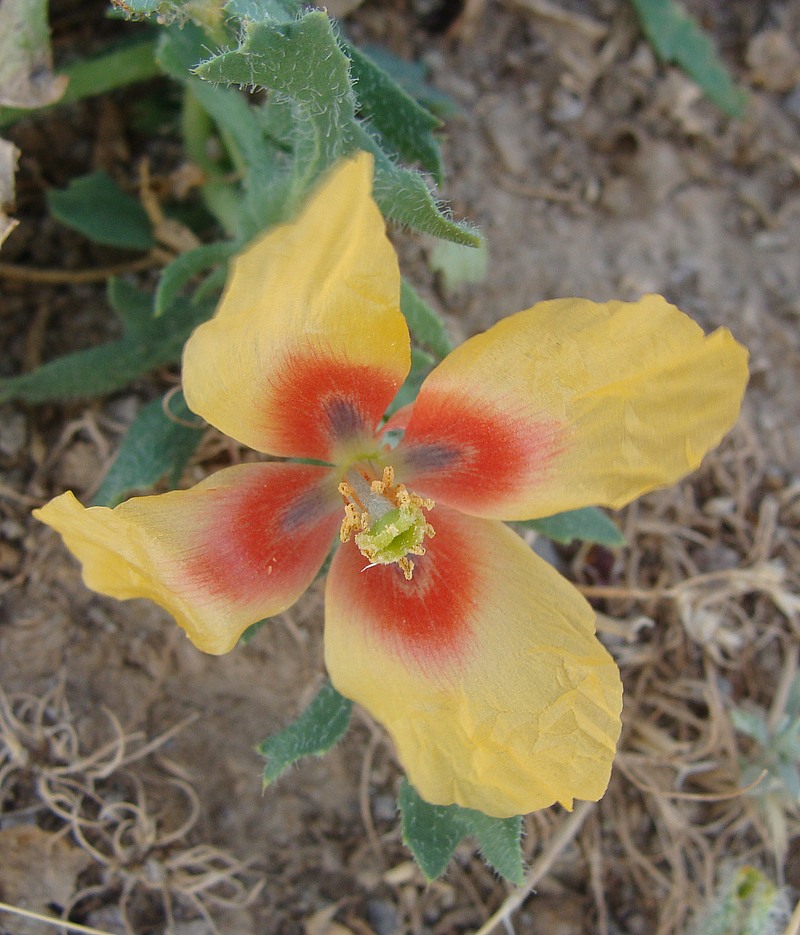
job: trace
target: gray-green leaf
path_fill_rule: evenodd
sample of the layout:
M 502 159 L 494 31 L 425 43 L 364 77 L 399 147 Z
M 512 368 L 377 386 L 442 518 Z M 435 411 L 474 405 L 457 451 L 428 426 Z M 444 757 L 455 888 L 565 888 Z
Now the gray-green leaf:
M 358 147 L 375 155 L 374 196 L 385 216 L 395 222 L 446 239 L 475 246 L 482 241 L 475 229 L 451 220 L 437 203 L 422 176 L 416 171 L 398 166 L 363 122 L 356 120 L 356 101 L 351 87 L 350 60 L 343 52 L 327 16 L 317 10 L 290 22 L 267 21 L 248 24 L 244 40 L 238 49 L 220 54 L 197 67 L 194 73 L 206 80 L 267 88 L 286 96 L 292 104 L 295 123 L 290 185 L 284 213 L 287 217 L 296 210 L 321 173 Z M 396 129 L 392 145 L 395 149 L 400 131 Z
M 742 117 L 747 100 L 746 92 L 735 84 L 725 66 L 717 55 L 709 38 L 675 0 L 631 0 L 642 25 L 642 29 L 658 55 L 662 60 L 680 65 L 698 84 L 711 101 L 731 116 Z
M 170 486 L 174 486 L 202 437 L 203 422 L 190 427 L 184 420 L 198 421 L 185 404 L 182 394 L 178 392 L 169 402 L 170 417 L 164 410 L 163 399 L 156 399 L 141 410 L 125 435 L 114 462 L 94 498 L 93 505 L 114 507 L 133 491 L 148 489 L 168 472 Z
M 315 10 L 291 22 L 248 22 L 244 40 L 238 49 L 218 55 L 196 68 L 196 74 L 207 80 L 271 89 L 286 95 L 293 103 L 299 130 L 295 136 L 294 193 L 297 200 L 305 195 L 319 174 L 352 150 L 352 129 L 355 113 L 355 100 L 351 87 L 348 59 L 339 46 L 327 15 Z
M 300 758 L 310 755 L 319 756 L 329 751 L 343 736 L 349 725 L 352 703 L 337 692 L 330 683 L 326 683 L 310 704 L 293 723 L 283 730 L 262 742 L 258 747 L 258 752 L 267 759 L 262 778 L 265 786 L 272 782 L 286 769 Z
M 103 170 L 73 180 L 65 190 L 52 189 L 47 193 L 47 200 L 50 211 L 58 220 L 96 242 L 121 248 L 147 250 L 154 245 L 152 225 L 142 205 L 134 198 L 123 191 Z
M 409 95 L 378 65 L 359 49 L 347 44 L 345 50 L 351 62 L 351 72 L 354 79 L 361 117 L 368 119 L 371 132 L 377 135 L 384 149 L 410 163 L 418 162 L 422 168 L 431 173 L 439 184 L 442 180 L 443 170 L 440 148 L 433 134 L 441 125 L 441 121 L 418 103 Z
M 401 310 L 406 319 L 411 334 L 417 342 L 433 351 L 440 359 L 445 357 L 452 349 L 452 345 L 439 315 L 424 301 L 407 281 L 404 277 L 401 284 L 401 294 L 400 298 Z
M 16 398 L 34 404 L 50 401 L 103 395 L 121 389 L 136 378 L 158 367 L 178 360 L 184 344 L 194 327 L 209 317 L 213 306 L 208 302 L 194 304 L 183 298 L 176 299 L 171 314 L 157 319 L 153 317 L 153 298 L 118 279 L 109 282 L 109 299 L 123 322 L 123 333 L 120 339 L 92 348 L 66 355 L 19 376 L 0 380 L 0 401 Z
M 258 22 L 262 22 L 272 19 L 284 22 L 295 19 L 300 10 L 300 5 L 294 0 L 229 0 L 225 5 L 225 11 L 242 19 Z
M 178 256 L 163 269 L 157 288 L 155 302 L 155 312 L 156 318 L 164 313 L 174 302 L 187 282 L 197 274 L 227 261 L 237 248 L 236 244 L 228 241 L 201 245 Z
M 515 523 L 516 526 L 532 529 L 558 542 L 566 544 L 577 539 L 613 547 L 625 545 L 626 540 L 621 531 L 603 511 L 595 507 L 587 507 L 575 510 L 568 511 L 545 518 L 528 520 Z
M 443 873 L 458 843 L 466 836 L 476 837 L 483 859 L 501 875 L 516 885 L 523 881 L 523 863 L 521 849 L 521 820 L 519 816 L 506 819 L 493 818 L 480 812 L 455 805 L 445 806 L 432 805 L 421 798 L 411 784 L 404 778 L 397 802 L 402 816 L 402 831 L 404 843 L 408 846 L 426 878 L 431 881 Z

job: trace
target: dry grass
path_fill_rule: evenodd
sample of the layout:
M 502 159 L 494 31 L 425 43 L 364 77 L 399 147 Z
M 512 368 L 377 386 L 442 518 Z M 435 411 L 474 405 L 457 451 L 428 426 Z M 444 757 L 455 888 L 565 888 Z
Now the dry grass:
M 615 916 L 625 916 L 623 900 L 649 909 L 657 919 L 654 935 L 677 935 L 685 931 L 690 914 L 708 903 L 726 865 L 751 863 L 761 867 L 783 884 L 785 858 L 764 818 L 758 784 L 744 793 L 741 772 L 750 751 L 748 741 L 735 733 L 729 713 L 734 706 L 747 705 L 765 710 L 772 726 L 780 720 L 798 664 L 800 537 L 800 485 L 784 486 L 784 479 L 769 470 L 754 433 L 744 421 L 719 450 L 710 455 L 699 474 L 679 487 L 649 497 L 627 510 L 624 526 L 630 545 L 616 560 L 608 583 L 596 584 L 591 550 L 582 549 L 572 566 L 587 595 L 604 600 L 601 628 L 621 665 L 626 685 L 623 740 L 612 787 L 600 806 L 602 869 L 591 868 L 606 884 L 595 888 L 599 933 L 608 933 L 606 900 L 615 903 Z M 783 814 L 787 840 L 800 829 L 796 806 Z
M 141 732 L 126 734 L 112 711 L 105 710 L 112 739 L 86 750 L 79 735 L 79 723 L 70 708 L 61 679 L 43 696 L 0 693 L 0 810 L 5 828 L 34 821 L 72 842 L 91 859 L 89 869 L 81 875 L 81 884 L 62 908 L 62 919 L 81 918 L 86 909 L 114 905 L 126 935 L 141 931 L 142 917 L 159 918 L 163 932 L 173 932 L 176 918 L 202 918 L 214 935 L 219 932 L 211 915 L 215 908 L 242 908 L 256 898 L 263 884 L 249 871 L 249 864 L 214 846 L 191 843 L 201 806 L 193 787 L 162 754 L 154 764 L 154 757 L 174 735 L 196 718 L 189 718 L 149 742 Z

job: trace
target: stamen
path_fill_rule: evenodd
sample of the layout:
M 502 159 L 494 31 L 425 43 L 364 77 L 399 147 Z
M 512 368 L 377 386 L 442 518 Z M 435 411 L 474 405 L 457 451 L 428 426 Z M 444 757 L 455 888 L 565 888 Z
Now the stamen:
M 409 555 L 424 555 L 426 551 L 422 544 L 426 536 L 431 538 L 435 533 L 433 527 L 427 522 L 422 511 L 433 509 L 434 501 L 409 492 L 402 484 L 395 484 L 394 471 L 391 466 L 386 466 L 381 479 L 372 479 L 359 468 L 352 468 L 337 488 L 345 501 L 345 512 L 340 531 L 340 540 L 345 543 L 354 536 L 356 545 L 369 562 L 365 570 L 380 564 L 397 564 L 408 581 L 412 579 L 414 564 Z

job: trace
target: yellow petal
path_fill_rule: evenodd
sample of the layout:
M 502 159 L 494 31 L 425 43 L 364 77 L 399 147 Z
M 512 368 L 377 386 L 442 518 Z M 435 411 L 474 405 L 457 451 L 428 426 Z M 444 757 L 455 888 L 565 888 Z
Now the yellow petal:
M 403 480 L 425 495 L 475 515 L 509 519 L 540 517 L 593 504 L 619 508 L 644 492 L 673 483 L 694 469 L 736 421 L 748 376 L 746 350 L 723 328 L 706 337 L 698 325 L 659 296 L 651 295 L 632 303 L 561 299 L 542 303 L 506 319 L 457 348 L 426 378 L 413 409 L 401 448 L 405 451 Z
M 33 514 L 60 533 L 67 547 L 82 562 L 84 582 L 95 591 L 120 599 L 148 597 L 171 613 L 199 649 L 216 655 L 231 650 L 244 630 L 252 623 L 282 611 L 294 603 L 312 581 L 332 543 L 341 512 L 332 475 L 327 469 L 293 464 L 260 463 L 234 466 L 223 470 L 189 490 L 131 499 L 112 510 L 104 507 L 83 508 L 72 493 L 64 493 Z
M 470 517 L 437 506 L 428 516 L 436 531 L 424 556 L 416 558 L 412 581 L 407 581 L 397 566 L 364 567 L 365 561 L 352 542 L 340 547 L 333 560 L 326 593 L 325 656 L 332 682 L 341 693 L 363 705 L 388 729 L 412 784 L 429 803 L 445 805 L 455 803 L 502 818 L 560 803 L 571 809 L 573 798 L 597 800 L 606 788 L 620 728 L 621 685 L 616 665 L 594 635 L 594 612 L 576 590 L 504 524 Z
M 334 169 L 295 220 L 271 230 L 235 260 L 216 316 L 196 330 L 185 347 L 183 363 L 184 392 L 189 407 L 225 433 L 255 449 L 283 456 L 310 457 L 334 461 L 343 457 L 341 449 L 359 445 L 359 439 L 371 434 L 407 373 L 411 362 L 408 330 L 399 308 L 400 277 L 395 253 L 386 236 L 383 217 L 371 197 L 372 157 L 364 153 Z

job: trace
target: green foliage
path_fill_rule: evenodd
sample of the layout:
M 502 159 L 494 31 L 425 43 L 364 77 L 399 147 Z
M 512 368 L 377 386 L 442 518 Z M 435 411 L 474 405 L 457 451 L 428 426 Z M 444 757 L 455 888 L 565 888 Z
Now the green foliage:
M 291 184 L 292 201 L 295 205 L 308 191 L 321 172 L 353 149 L 351 131 L 355 114 L 355 100 L 350 84 L 348 59 L 339 46 L 328 17 L 323 12 L 311 12 L 294 21 L 284 23 L 269 21 L 248 23 L 243 41 L 238 49 L 217 55 L 195 69 L 195 73 L 208 81 L 269 89 L 286 95 L 293 104 L 296 132 Z
M 161 25 L 169 25 L 174 24 L 183 25 L 191 21 L 203 27 L 210 37 L 220 40 L 225 38 L 222 9 L 223 0 L 111 0 L 112 4 L 130 19 L 153 19 Z
M 423 350 L 412 347 L 411 356 L 411 366 L 408 376 L 398 391 L 387 410 L 387 415 L 391 416 L 396 411 L 414 401 L 418 395 L 421 384 L 436 364 L 436 359 Z
M 348 728 L 353 703 L 338 693 L 330 683 L 326 683 L 302 714 L 288 727 L 262 742 L 258 747 L 258 752 L 267 759 L 263 776 L 265 786 L 272 782 L 291 765 L 301 758 L 310 755 L 319 756 L 329 751 L 341 738 Z
M 436 202 L 422 177 L 417 172 L 399 167 L 382 151 L 363 128 L 359 127 L 355 138 L 360 148 L 372 152 L 375 157 L 375 177 L 373 192 L 376 201 L 386 217 L 398 224 L 427 233 L 439 238 L 474 247 L 481 245 L 482 239 L 477 230 L 462 222 L 455 223 Z
M 778 716 L 755 707 L 731 708 L 730 717 L 736 730 L 750 739 L 750 747 L 740 759 L 742 783 L 746 786 L 756 783 L 747 793 L 754 798 L 769 830 L 771 843 L 777 861 L 780 865 L 785 858 L 789 843 L 788 817 L 800 813 L 800 675 L 796 675 L 791 686 L 782 711 Z
M 294 19 L 300 11 L 300 5 L 294 0 L 228 0 L 225 6 L 226 11 L 243 19 L 257 22 L 261 22 L 271 19 L 284 22 Z
M 550 517 L 530 520 L 514 523 L 518 527 L 532 529 L 560 543 L 567 544 L 575 540 L 581 540 L 613 547 L 624 545 L 626 540 L 621 531 L 603 511 L 595 507 L 587 507 L 554 515 Z
M 168 16 L 173 16 L 179 14 L 185 4 L 186 0 L 176 2 L 176 0 L 124 0 L 124 3 L 117 3 L 117 5 L 123 9 L 127 15 L 137 17 L 145 17 L 153 15 Z
M 345 44 L 344 49 L 351 62 L 351 77 L 355 81 L 360 116 L 368 121 L 369 129 L 385 151 L 410 163 L 419 163 L 421 167 L 432 174 L 438 183 L 442 182 L 443 172 L 440 148 L 432 132 L 441 127 L 441 121 L 407 94 L 385 71 L 368 56 L 351 45 Z
M 477 245 L 481 239 L 474 230 L 453 221 L 439 208 L 419 172 L 403 168 L 394 163 L 395 152 L 412 155 L 425 165 L 438 167 L 438 150 L 430 133 L 436 121 L 396 87 L 392 94 L 393 107 L 379 106 L 377 98 L 379 87 L 385 94 L 392 81 L 365 57 L 353 52 L 357 66 L 368 79 L 364 101 L 366 121 L 356 120 L 356 102 L 350 73 L 351 61 L 341 47 L 327 16 L 316 10 L 286 23 L 268 18 L 261 22 L 248 22 L 243 40 L 238 49 L 219 54 L 195 68 L 195 74 L 208 81 L 269 89 L 284 96 L 291 104 L 293 119 L 292 153 L 286 186 L 285 215 L 293 212 L 325 169 L 357 148 L 372 152 L 376 159 L 375 198 L 385 215 L 396 222 L 455 242 Z M 400 126 L 405 119 L 412 119 L 411 126 Z M 391 128 L 391 112 L 397 125 Z M 389 146 L 390 152 L 383 150 L 382 142 Z
M 201 245 L 178 256 L 163 269 L 156 292 L 155 303 L 155 314 L 157 318 L 170 308 L 188 281 L 200 273 L 228 260 L 236 250 L 236 244 L 224 241 Z
M 743 114 L 747 99 L 745 91 L 734 83 L 728 71 L 717 55 L 709 38 L 686 12 L 676 0 L 631 0 L 645 34 L 662 61 L 678 64 L 695 80 L 712 102 L 729 115 L 740 118 Z
M 459 107 L 451 97 L 427 82 L 427 67 L 422 63 L 401 58 L 382 46 L 366 45 L 362 51 L 408 94 L 425 108 L 443 120 L 459 112 Z
M 407 780 L 403 780 L 398 799 L 398 804 L 402 818 L 402 831 L 404 843 L 408 846 L 426 878 L 431 881 L 443 873 L 457 845 L 465 837 L 476 837 L 482 857 L 499 874 L 513 883 L 521 884 L 523 880 L 523 863 L 521 849 L 521 818 L 496 819 L 477 811 L 456 806 L 434 806 L 423 800 Z
M 148 489 L 167 473 L 170 486 L 176 485 L 185 466 L 199 443 L 204 426 L 188 409 L 180 392 L 168 400 L 168 412 L 162 399 L 155 400 L 142 409 L 128 431 L 120 447 L 115 460 L 93 500 L 94 505 L 114 507 L 132 492 Z
M 164 27 L 156 44 L 150 38 L 73 66 L 71 100 L 161 72 L 183 85 L 182 131 L 187 154 L 207 175 L 200 191 L 205 207 L 227 233 L 224 240 L 202 245 L 177 257 L 162 270 L 153 307 L 140 317 L 129 317 L 121 340 L 54 361 L 33 372 L 0 382 L 0 398 L 19 397 L 32 402 L 112 392 L 155 366 L 176 360 L 191 328 L 209 314 L 205 304 L 221 287 L 227 260 L 250 240 L 295 212 L 318 178 L 332 163 L 360 147 L 374 153 L 376 167 L 374 194 L 385 215 L 396 222 L 459 243 L 480 244 L 480 237 L 472 230 L 451 220 L 436 202 L 420 172 L 398 165 L 396 158 L 415 163 L 440 178 L 442 162 L 434 133 L 440 121 L 411 97 L 373 59 L 340 40 L 327 16 L 321 11 L 303 11 L 295 0 L 217 0 L 133 0 L 115 5 L 129 16 L 146 17 Z M 154 245 L 153 227 L 142 206 L 103 172 L 96 172 L 48 194 L 50 209 L 59 220 L 99 243 L 145 251 Z M 402 298 L 415 336 L 439 358 L 451 347 L 437 315 L 406 286 Z M 406 394 L 419 383 L 432 362 L 423 351 L 416 355 Z M 273 92 L 266 100 L 248 100 L 239 89 L 212 83 L 265 87 Z M 195 307 L 180 297 L 197 276 L 205 276 L 195 291 Z M 238 47 L 207 59 L 211 49 L 233 44 L 235 34 L 243 37 Z
M 103 170 L 73 180 L 65 190 L 52 189 L 47 193 L 47 200 L 51 213 L 64 224 L 80 232 L 93 241 L 111 246 L 136 250 L 149 250 L 154 244 L 152 225 L 142 205 L 134 198 L 123 191 Z
M 705 911 L 696 921 L 692 929 L 692 935 L 778 935 L 783 932 L 788 919 L 786 894 L 755 867 L 744 866 L 726 875 Z
M 193 304 L 183 299 L 176 300 L 170 314 L 161 318 L 153 318 L 153 298 L 121 280 L 112 280 L 109 285 L 109 300 L 124 324 L 121 339 L 64 356 L 19 376 L 0 380 L 0 402 L 15 399 L 35 404 L 50 401 L 103 395 L 121 389 L 138 377 L 158 367 L 178 360 L 185 342 L 194 327 L 209 317 L 212 309 L 208 302 Z
M 239 247 L 265 229 L 283 219 L 287 210 L 287 159 L 282 147 L 276 144 L 258 118 L 258 114 L 237 89 L 213 86 L 191 74 L 191 70 L 207 53 L 207 39 L 198 27 L 188 24 L 180 29 L 173 27 L 165 31 L 160 42 L 157 57 L 164 71 L 185 86 L 183 131 L 188 155 L 204 170 L 210 180 L 200 188 L 206 206 L 230 236 L 235 247 Z M 209 158 L 208 151 L 222 151 L 215 161 Z
M 429 349 L 440 359 L 444 358 L 452 349 L 452 345 L 440 317 L 416 292 L 404 278 L 401 284 L 401 294 L 400 298 L 401 310 L 407 322 L 410 332 L 415 341 Z

